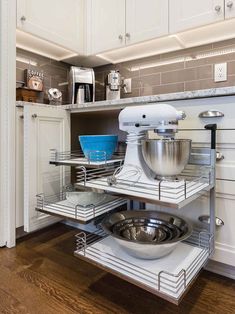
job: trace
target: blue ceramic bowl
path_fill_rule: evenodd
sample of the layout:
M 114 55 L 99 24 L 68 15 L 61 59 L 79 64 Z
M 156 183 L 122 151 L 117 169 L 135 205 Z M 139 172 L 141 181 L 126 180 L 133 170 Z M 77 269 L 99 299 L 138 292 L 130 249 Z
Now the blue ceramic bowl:
M 118 135 L 89 135 L 85 136 L 79 136 L 79 139 L 82 150 L 86 158 L 91 161 L 103 161 L 111 159 L 112 156 L 117 146 L 118 139 Z

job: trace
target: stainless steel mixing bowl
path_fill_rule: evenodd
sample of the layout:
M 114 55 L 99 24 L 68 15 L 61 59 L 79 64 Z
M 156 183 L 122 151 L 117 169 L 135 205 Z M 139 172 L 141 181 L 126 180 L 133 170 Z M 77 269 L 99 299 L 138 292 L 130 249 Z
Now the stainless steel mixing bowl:
M 179 217 L 156 211 L 139 210 L 135 211 L 123 211 L 112 214 L 105 218 L 102 223 L 103 230 L 113 238 L 129 255 L 143 259 L 156 259 L 164 256 L 172 252 L 179 242 L 190 236 L 192 232 L 192 228 L 190 224 L 183 219 Z
M 142 140 L 142 151 L 144 159 L 149 168 L 160 178 L 175 177 L 183 171 L 189 160 L 191 149 L 191 140 L 185 139 L 173 140 L 163 139 L 159 140 L 153 139 L 148 140 Z

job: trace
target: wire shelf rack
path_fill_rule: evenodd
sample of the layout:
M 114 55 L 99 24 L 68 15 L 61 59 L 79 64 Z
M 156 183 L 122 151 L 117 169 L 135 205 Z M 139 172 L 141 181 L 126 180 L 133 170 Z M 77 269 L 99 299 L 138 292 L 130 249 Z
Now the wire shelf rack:
M 112 159 L 107 159 L 106 152 L 104 151 L 100 151 L 96 150 L 88 152 L 88 158 L 85 157 L 84 154 L 80 148 L 80 150 L 59 152 L 55 149 L 51 149 L 50 152 L 50 164 L 56 165 L 57 166 L 61 165 L 70 166 L 78 166 L 82 165 L 88 167 L 97 168 L 101 168 L 105 166 L 114 164 L 119 165 L 123 164 L 124 156 L 124 152 L 122 152 L 118 151 L 114 153 Z
M 180 243 L 172 253 L 162 258 L 155 260 L 144 260 L 132 257 L 125 253 L 111 236 L 106 236 L 100 229 L 96 234 L 88 234 L 81 232 L 76 235 L 76 239 L 77 247 L 74 255 L 79 258 L 87 261 L 144 289 L 173 303 L 178 304 L 190 285 L 207 261 L 212 252 L 212 244 L 213 236 L 204 230 L 194 230 L 191 237 L 185 241 Z
M 88 223 L 95 218 L 96 218 L 117 208 L 127 204 L 127 200 L 120 198 L 104 194 L 100 202 L 96 204 L 89 204 L 89 202 L 85 205 L 71 203 L 66 197 L 66 191 L 62 191 L 61 193 L 54 195 L 50 196 L 46 196 L 43 194 L 37 194 L 37 201 L 36 210 L 44 213 L 67 219 L 73 220 L 84 224 Z
M 100 169 L 88 169 L 84 167 L 77 167 L 76 186 L 82 189 L 91 189 L 94 191 L 105 191 L 111 194 L 126 198 L 135 199 L 142 202 L 162 205 L 176 208 L 180 208 L 197 198 L 214 186 L 214 168 L 207 165 L 195 165 L 189 164 L 181 174 L 176 181 L 154 180 L 151 182 L 139 182 L 140 173 L 135 168 L 128 164 L 130 175 L 127 174 L 125 178 L 119 177 L 120 170 L 121 170 L 126 166 L 116 167 L 114 165 Z

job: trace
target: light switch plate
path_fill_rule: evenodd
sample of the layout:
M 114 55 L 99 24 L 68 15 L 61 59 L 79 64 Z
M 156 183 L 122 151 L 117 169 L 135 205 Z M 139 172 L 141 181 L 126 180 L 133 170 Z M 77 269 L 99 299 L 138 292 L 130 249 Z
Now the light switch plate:
M 219 82 L 226 81 L 227 79 L 227 63 L 225 62 L 226 63 L 222 63 L 216 64 L 214 66 L 214 82 Z
M 131 78 L 127 78 L 126 80 L 125 78 L 123 82 L 125 87 L 124 90 L 125 93 L 131 93 L 132 91 L 132 85 L 131 87 L 132 83 L 132 79 Z

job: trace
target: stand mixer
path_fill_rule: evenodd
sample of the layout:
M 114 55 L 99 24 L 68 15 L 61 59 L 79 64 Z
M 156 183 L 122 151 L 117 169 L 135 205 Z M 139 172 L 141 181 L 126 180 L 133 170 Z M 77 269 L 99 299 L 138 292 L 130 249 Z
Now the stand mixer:
M 180 144 L 180 148 L 181 150 L 179 156 L 181 159 L 182 153 L 186 148 L 186 157 L 183 161 L 183 167 L 177 174 L 182 171 L 188 161 L 191 147 L 191 140 L 173 140 L 178 129 L 178 121 L 185 119 L 185 113 L 177 110 L 172 106 L 164 103 L 160 103 L 158 104 L 129 107 L 122 110 L 119 115 L 119 126 L 120 130 L 127 132 L 127 138 L 126 140 L 127 146 L 124 164 L 115 175 L 115 180 L 127 180 L 134 181 L 146 184 L 156 182 L 155 177 L 160 174 L 160 180 L 165 178 L 161 171 L 155 169 L 154 163 L 161 161 L 160 167 L 164 170 L 165 162 L 173 162 L 171 166 L 175 166 L 172 156 L 172 160 L 168 160 L 164 156 L 163 145 L 172 146 L 170 147 L 165 147 L 165 153 L 169 154 L 169 152 L 174 155 L 176 145 Z M 162 140 L 146 140 L 148 131 L 152 130 L 162 137 Z M 158 143 L 157 151 L 151 148 Z M 171 177 L 165 169 L 163 173 L 167 173 L 167 177 Z M 186 141 L 183 147 L 181 141 Z

